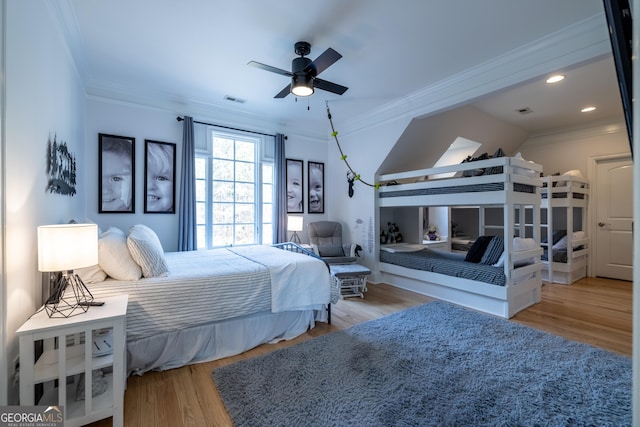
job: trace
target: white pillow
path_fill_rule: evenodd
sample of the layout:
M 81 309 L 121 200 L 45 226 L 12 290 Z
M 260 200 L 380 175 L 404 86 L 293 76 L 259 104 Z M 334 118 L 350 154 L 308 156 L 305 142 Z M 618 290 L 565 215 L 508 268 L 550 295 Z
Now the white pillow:
M 498 267 L 503 267 L 506 256 L 506 252 L 504 251 L 503 251 L 497 262 L 491 266 Z
M 514 237 L 513 242 L 513 252 L 517 252 L 524 251 L 537 248 L 539 246 L 534 239 L 530 238 L 526 238 Z M 535 258 L 531 258 L 518 261 L 513 265 L 516 267 L 529 264 L 535 262 Z M 504 266 L 504 262 L 506 257 L 506 252 L 503 252 L 499 259 L 493 266 L 496 267 L 500 267 Z
M 572 176 L 583 178 L 585 178 L 584 177 L 581 171 L 577 169 L 573 169 L 575 170 L 570 170 L 564 173 L 563 175 Z
M 514 252 L 527 251 L 539 247 L 538 243 L 532 238 L 525 238 L 515 237 L 513 242 L 514 248 Z M 514 262 L 514 267 L 520 267 L 526 265 L 531 264 L 535 262 L 535 258 L 531 258 L 525 259 Z
M 127 246 L 127 239 L 122 230 L 111 226 L 107 231 L 101 234 L 98 241 L 99 265 L 109 277 L 119 280 L 137 280 L 141 278 L 142 274 L 141 268 L 134 260 L 131 255 Z
M 513 242 L 513 248 L 514 252 L 524 251 L 537 248 L 539 246 L 534 239 L 530 238 L 526 238 L 514 237 Z
M 156 277 L 166 275 L 169 270 L 161 243 L 156 233 L 148 227 L 141 224 L 131 226 L 127 240 L 127 245 L 133 259 L 141 268 L 143 277 Z
M 87 284 L 101 282 L 105 280 L 108 275 L 101 269 L 99 265 L 94 266 L 87 267 L 74 270 L 74 273 L 79 276 L 83 283 Z
M 555 244 L 552 246 L 553 250 L 565 250 L 567 249 L 567 245 L 568 239 L 566 235 L 565 235 Z

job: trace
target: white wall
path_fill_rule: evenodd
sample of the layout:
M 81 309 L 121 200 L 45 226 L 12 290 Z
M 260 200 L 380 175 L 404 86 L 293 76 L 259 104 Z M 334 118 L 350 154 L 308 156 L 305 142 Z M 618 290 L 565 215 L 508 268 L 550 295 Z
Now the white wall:
M 86 170 L 84 147 L 85 99 L 74 64 L 48 4 L 35 7 L 29 2 L 7 1 L 6 5 L 5 26 L 6 57 L 5 64 L 6 89 L 5 168 L 6 199 L 5 282 L 6 300 L 2 301 L 1 314 L 6 317 L 7 348 L 2 349 L 8 361 L 8 375 L 12 375 L 13 361 L 18 351 L 15 331 L 41 304 L 41 275 L 37 269 L 37 248 L 36 229 L 38 225 L 67 222 L 70 218 L 85 218 Z M 77 193 L 74 197 L 45 192 L 47 183 L 46 166 L 47 143 L 49 136 L 55 134 L 58 142 L 65 141 L 70 151 L 77 157 Z M 9 379 L 8 403 L 17 403 L 17 394 Z
M 328 189 L 327 200 L 331 208 L 328 219 L 341 222 L 344 226 L 343 231 L 345 242 L 360 244 L 363 249 L 361 253 L 362 258 L 359 262 L 368 266 L 374 273 L 370 279 L 375 281 L 375 270 L 377 270 L 377 249 L 379 245 L 379 233 L 380 227 L 376 213 L 377 207 L 377 193 L 375 189 L 361 182 L 354 182 L 354 195 L 350 199 L 348 195 L 348 186 L 346 174 L 349 169 L 341 159 L 341 155 L 335 140 L 330 138 L 328 150 L 328 164 L 326 168 L 326 180 Z M 348 163 L 356 173 L 361 175 L 362 181 L 375 185 L 375 178 L 380 166 L 412 118 L 403 116 L 380 124 L 371 126 L 360 131 L 344 135 L 339 132 L 346 119 L 334 114 L 333 119 L 339 143 Z
M 327 143 L 299 135 L 288 135 L 285 144 L 285 152 L 287 158 L 295 159 L 304 161 L 303 170 L 303 186 L 304 212 L 303 216 L 304 230 L 297 233 L 300 238 L 302 243 L 308 243 L 309 241 L 306 229 L 309 222 L 313 222 L 327 220 L 333 208 L 331 202 L 327 199 L 327 195 L 331 195 L 333 189 L 328 186 L 329 179 L 327 165 Z M 325 164 L 324 204 L 324 213 L 309 213 L 308 206 L 308 161 L 323 163 Z M 292 232 L 287 232 L 287 238 L 290 238 Z
M 162 213 L 144 214 L 144 187 L 145 139 L 177 144 L 176 155 L 176 213 L 179 199 L 179 178 L 181 174 L 183 122 L 177 122 L 177 113 L 102 99 L 92 99 L 87 100 L 87 121 L 85 138 L 86 150 L 86 161 L 89 172 L 87 179 L 87 216 L 105 230 L 112 225 L 126 232 L 133 224 L 144 224 L 156 231 L 165 251 L 176 251 L 178 247 L 178 214 L 168 214 Z M 98 213 L 98 142 L 100 133 L 110 134 L 135 138 L 135 213 L 117 214 Z
M 575 169 L 580 170 L 585 177 L 589 178 L 588 173 L 590 159 L 596 156 L 615 154 L 630 154 L 630 148 L 624 122 L 614 122 L 607 124 L 598 124 L 587 128 L 567 130 L 529 138 L 519 149 L 525 159 L 543 165 L 543 174 L 548 175 L 556 173 L 562 173 Z

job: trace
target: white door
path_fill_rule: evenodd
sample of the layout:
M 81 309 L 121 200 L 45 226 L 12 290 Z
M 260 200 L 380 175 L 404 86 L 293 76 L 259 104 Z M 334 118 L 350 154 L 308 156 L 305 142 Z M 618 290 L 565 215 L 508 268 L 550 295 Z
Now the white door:
M 604 160 L 597 163 L 596 203 L 595 228 L 596 235 L 592 247 L 592 253 L 596 261 L 595 275 L 598 276 L 631 281 L 633 269 L 633 238 L 632 234 L 633 222 L 633 165 L 631 159 L 617 159 L 613 160 Z

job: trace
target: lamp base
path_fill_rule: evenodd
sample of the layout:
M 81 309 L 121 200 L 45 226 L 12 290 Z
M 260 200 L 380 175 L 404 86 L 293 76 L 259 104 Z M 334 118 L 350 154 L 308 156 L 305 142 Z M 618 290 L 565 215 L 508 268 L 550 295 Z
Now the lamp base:
M 70 317 L 79 314 L 85 313 L 89 307 L 89 303 L 93 301 L 94 297 L 86 287 L 80 278 L 70 270 L 63 273 L 52 294 L 46 302 L 44 306 L 49 317 Z
M 293 231 L 290 241 L 290 242 L 298 244 L 301 244 L 301 241 L 296 231 Z

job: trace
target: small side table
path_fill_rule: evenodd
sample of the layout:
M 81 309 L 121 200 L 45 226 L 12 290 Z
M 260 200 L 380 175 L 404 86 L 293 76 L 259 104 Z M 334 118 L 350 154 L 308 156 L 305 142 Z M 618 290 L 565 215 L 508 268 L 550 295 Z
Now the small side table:
M 57 404 L 64 407 L 64 423 L 65 427 L 85 425 L 112 416 L 114 426 L 123 426 L 123 412 L 126 371 L 125 367 L 126 317 L 128 294 L 104 299 L 104 305 L 91 307 L 87 312 L 67 318 L 49 318 L 45 310 L 41 310 L 25 322 L 17 331 L 20 347 L 20 405 L 35 405 L 35 384 L 42 384 L 44 389 L 54 390 L 57 385 Z M 112 354 L 94 355 L 93 331 L 112 329 Z M 113 371 L 105 375 L 107 390 L 93 398 L 92 394 L 92 380 L 93 370 Z M 84 374 L 84 400 L 76 400 L 76 387 L 81 375 L 77 374 Z M 36 342 L 41 342 L 44 351 L 36 360 L 35 355 Z M 66 344 L 70 341 L 75 343 L 70 346 Z
M 330 269 L 331 273 L 335 278 L 340 291 L 341 298 L 357 296 L 364 298 L 364 294 L 367 290 L 366 283 L 366 276 L 372 273 L 367 267 L 354 263 L 352 264 L 330 264 Z

